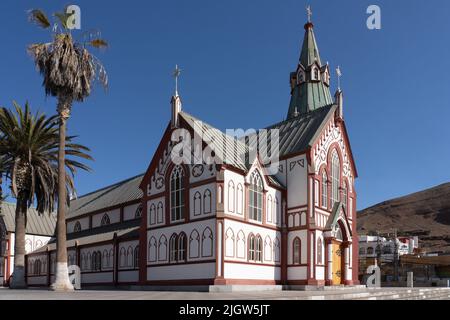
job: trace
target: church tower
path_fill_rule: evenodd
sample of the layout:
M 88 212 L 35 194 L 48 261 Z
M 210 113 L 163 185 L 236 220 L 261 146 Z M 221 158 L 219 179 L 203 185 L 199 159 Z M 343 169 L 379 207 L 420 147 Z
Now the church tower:
M 320 108 L 326 106 L 333 104 L 333 100 L 330 91 L 330 72 L 328 63 L 322 64 L 313 28 L 313 24 L 311 21 L 311 14 L 308 10 L 308 22 L 304 25 L 305 34 L 300 56 L 298 65 L 296 71 L 290 74 L 291 98 L 287 116 L 287 120 Z

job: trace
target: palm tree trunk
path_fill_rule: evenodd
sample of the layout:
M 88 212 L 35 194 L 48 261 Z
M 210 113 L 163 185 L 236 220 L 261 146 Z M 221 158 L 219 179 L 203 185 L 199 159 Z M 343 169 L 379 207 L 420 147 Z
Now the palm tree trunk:
M 26 195 L 25 191 L 21 191 L 18 195 L 16 204 L 15 221 L 15 228 L 14 255 L 14 268 L 10 283 L 10 289 L 22 289 L 27 287 L 25 276 L 25 247 L 26 225 L 27 206 Z
M 56 266 L 56 272 L 55 281 L 52 285 L 52 289 L 56 291 L 70 291 L 74 289 L 69 279 L 68 273 L 67 258 L 66 235 L 66 224 L 65 220 L 66 202 L 67 193 L 66 192 L 66 181 L 65 158 L 66 125 L 66 123 L 69 117 L 70 108 L 70 104 L 59 101 L 58 103 L 59 120 L 59 139 L 58 162 L 58 203 L 57 216 L 56 235 L 57 239 Z

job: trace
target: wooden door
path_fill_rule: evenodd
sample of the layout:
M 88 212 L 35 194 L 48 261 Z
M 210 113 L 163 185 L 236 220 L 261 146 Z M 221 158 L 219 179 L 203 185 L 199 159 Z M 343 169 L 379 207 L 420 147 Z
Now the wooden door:
M 342 282 L 342 278 L 343 274 L 342 269 L 342 252 L 341 243 L 337 242 L 333 242 L 332 245 L 332 260 L 332 284 L 335 285 L 340 285 Z

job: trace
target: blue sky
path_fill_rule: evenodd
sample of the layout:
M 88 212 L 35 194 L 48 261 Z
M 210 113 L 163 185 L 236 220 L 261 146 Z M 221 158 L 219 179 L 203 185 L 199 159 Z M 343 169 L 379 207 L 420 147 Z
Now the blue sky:
M 68 133 L 80 135 L 79 142 L 89 146 L 96 161 L 92 163 L 93 173 L 80 172 L 76 179 L 78 193 L 82 194 L 144 172 L 150 161 L 170 117 L 170 97 L 175 86 L 170 75 L 176 63 L 183 69 L 180 86 L 184 110 L 220 128 L 260 128 L 282 120 L 287 112 L 289 101 L 289 72 L 295 69 L 304 33 L 306 1 L 292 0 L 275 1 L 271 0 L 194 0 L 128 1 L 73 1 L 82 8 L 82 29 L 99 28 L 110 45 L 109 49 L 96 54 L 103 62 L 109 72 L 110 88 L 106 94 L 99 86 L 85 103 L 74 105 Z M 345 118 L 359 175 L 357 182 L 358 205 L 360 209 L 384 200 L 450 181 L 450 125 L 450 81 L 449 77 L 450 59 L 449 25 L 450 2 L 443 0 L 366 1 L 362 0 L 330 1 L 312 0 L 313 20 L 322 60 L 329 61 L 332 71 L 339 64 L 343 72 L 342 85 L 345 96 Z M 11 106 L 14 99 L 22 104 L 28 99 L 33 109 L 52 114 L 55 109 L 55 98 L 45 98 L 41 79 L 25 49 L 28 43 L 48 41 L 50 35 L 27 22 L 26 10 L 38 7 L 50 12 L 60 10 L 68 1 L 8 1 L 0 1 L 1 22 L 0 79 L 0 106 Z M 382 15 L 382 30 L 368 30 L 366 26 L 366 9 L 371 4 L 380 5 Z M 333 93 L 337 81 L 333 76 Z

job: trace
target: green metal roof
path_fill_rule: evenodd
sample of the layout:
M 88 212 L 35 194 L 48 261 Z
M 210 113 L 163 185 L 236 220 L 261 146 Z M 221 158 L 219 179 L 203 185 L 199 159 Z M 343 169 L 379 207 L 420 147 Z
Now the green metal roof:
M 289 119 L 299 114 L 304 114 L 329 105 L 333 104 L 333 99 L 328 85 L 324 83 L 322 76 L 322 72 L 326 71 L 327 65 L 322 65 L 318 47 L 315 37 L 312 23 L 307 23 L 305 26 L 305 34 L 298 66 L 296 72 L 291 73 L 291 77 L 297 78 L 297 72 L 301 69 L 305 71 L 305 81 L 298 84 L 296 83 L 292 89 L 290 102 L 287 117 Z M 311 69 L 315 64 L 319 69 L 319 79 L 311 80 Z

